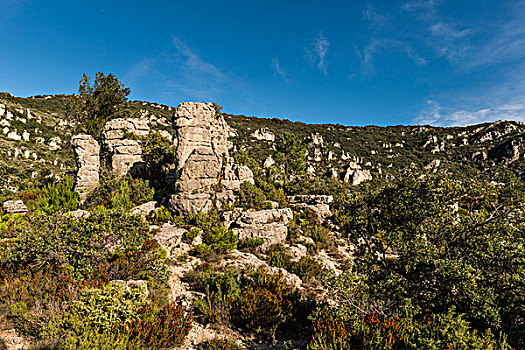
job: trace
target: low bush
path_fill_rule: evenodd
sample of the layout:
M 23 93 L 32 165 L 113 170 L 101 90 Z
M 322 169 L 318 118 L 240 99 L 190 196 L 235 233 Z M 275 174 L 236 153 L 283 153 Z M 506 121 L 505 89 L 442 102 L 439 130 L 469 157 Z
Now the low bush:
M 97 188 L 91 192 L 86 201 L 84 206 L 94 206 L 101 205 L 107 208 L 123 210 L 128 210 L 142 203 L 153 200 L 154 190 L 149 185 L 149 181 L 138 178 L 133 178 L 129 175 L 121 177 L 112 177 L 102 178 Z
M 231 319 L 234 325 L 259 335 L 270 338 L 275 338 L 278 327 L 284 324 L 292 318 L 294 309 L 299 299 L 299 295 L 291 290 L 287 285 L 281 275 L 270 275 L 263 272 L 259 272 L 251 276 L 251 282 L 246 284 L 237 298 L 232 301 L 231 308 Z
M 198 212 L 198 214 L 190 215 L 187 220 L 187 224 L 195 226 L 203 231 L 201 233 L 203 243 L 195 246 L 193 253 L 198 256 L 206 259 L 210 259 L 214 256 L 222 255 L 237 248 L 238 238 L 231 230 L 227 228 L 221 223 L 219 215 L 217 211 L 213 211 L 209 213 Z M 192 230 L 190 233 L 186 234 L 186 240 L 190 239 L 196 232 Z
M 353 318 L 341 319 L 335 310 L 326 308 L 316 315 L 314 321 L 312 341 L 308 344 L 308 350 L 343 349 L 363 348 L 384 349 L 492 349 L 511 349 L 504 338 L 497 339 L 489 330 L 480 333 L 472 328 L 462 315 L 455 313 L 453 309 L 443 314 L 431 314 L 423 316 L 410 315 L 387 317 L 377 314 L 356 314 Z
M 238 206 L 248 209 L 262 210 L 267 208 L 267 199 L 263 191 L 258 188 L 250 182 L 246 181 L 241 184 L 239 191 L 239 195 Z
M 243 350 L 244 348 L 236 343 L 236 342 L 230 340 L 219 338 L 215 338 L 208 340 L 200 344 L 199 343 L 198 349 L 201 350 Z
M 180 305 L 169 304 L 163 308 L 160 309 L 151 304 L 146 304 L 139 312 L 139 317 L 134 320 L 116 326 L 119 335 L 123 336 L 131 342 L 137 349 L 170 349 L 182 345 L 185 338 L 191 329 L 193 317 Z
M 47 213 L 53 213 L 59 211 L 72 211 L 78 208 L 79 195 L 75 190 L 75 183 L 66 175 L 62 180 L 56 183 L 47 184 L 44 188 L 41 196 L 37 203 L 37 207 Z

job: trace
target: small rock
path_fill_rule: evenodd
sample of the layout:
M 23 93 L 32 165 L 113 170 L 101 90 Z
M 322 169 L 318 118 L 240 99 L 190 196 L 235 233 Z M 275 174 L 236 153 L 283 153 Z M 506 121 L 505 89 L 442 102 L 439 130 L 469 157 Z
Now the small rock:
M 22 200 L 9 200 L 3 203 L 3 210 L 9 213 L 22 213 L 24 214 L 28 212 L 28 208 L 27 207 L 23 202 Z

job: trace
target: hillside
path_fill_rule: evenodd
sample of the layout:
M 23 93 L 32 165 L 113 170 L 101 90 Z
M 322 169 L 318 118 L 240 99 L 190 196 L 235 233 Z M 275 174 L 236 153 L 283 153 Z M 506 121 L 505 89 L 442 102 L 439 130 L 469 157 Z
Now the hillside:
M 383 182 L 402 173 L 406 168 L 413 167 L 421 170 L 427 167 L 438 167 L 446 169 L 459 177 L 482 176 L 488 179 L 494 174 L 508 168 L 520 175 L 525 171 L 523 157 L 524 153 L 523 136 L 525 125 L 518 122 L 500 122 L 462 127 L 445 128 L 426 126 L 357 127 L 327 124 L 311 125 L 283 120 L 229 115 L 225 115 L 226 122 L 233 128 L 235 136 L 230 139 L 238 149 L 245 150 L 262 165 L 276 151 L 272 145 L 285 133 L 295 134 L 308 148 L 307 171 L 317 177 L 335 177 L 343 179 L 350 163 L 355 163 L 365 170 L 369 170 L 375 182 Z M 0 96 L 0 102 L 3 106 L 0 110 L 2 132 L 0 136 L 2 183 L 3 191 L 25 188 L 25 182 L 30 178 L 32 183 L 46 183 L 46 177 L 58 177 L 75 171 L 74 156 L 69 142 L 75 130 L 75 124 L 65 117 L 65 105 L 72 96 L 38 96 L 27 98 L 19 98 L 3 92 Z M 174 108 L 140 101 L 129 102 L 129 108 L 135 116 L 145 115 L 163 118 L 165 126 L 157 124 L 157 128 L 163 128 L 172 133 L 171 120 Z
M 75 104 L 93 96 L 56 95 L 22 98 L 0 93 L 0 303 L 0 349 L 311 349 L 522 349 L 525 345 L 525 172 L 525 123 L 507 121 L 452 128 L 425 126 L 356 127 L 330 124 L 311 124 L 225 114 L 217 104 L 185 102 L 173 107 L 140 101 L 123 101 L 102 119 L 102 111 L 71 113 Z

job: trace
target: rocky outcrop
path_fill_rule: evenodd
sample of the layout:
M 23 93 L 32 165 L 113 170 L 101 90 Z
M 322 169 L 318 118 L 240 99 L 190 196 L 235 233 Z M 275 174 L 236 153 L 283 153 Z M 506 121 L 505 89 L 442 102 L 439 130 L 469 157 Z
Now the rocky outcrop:
M 333 201 L 333 196 L 329 195 L 297 195 L 295 196 L 288 196 L 287 199 L 291 207 L 300 210 L 308 209 L 314 212 L 322 219 L 332 215 L 329 204 Z
M 253 239 L 262 238 L 265 240 L 261 248 L 266 249 L 274 244 L 283 243 L 286 239 L 288 232 L 287 224 L 293 219 L 293 213 L 291 209 L 288 208 L 284 209 L 274 209 L 258 211 L 246 211 L 238 210 L 231 212 L 227 212 L 223 213 L 224 222 L 231 227 L 233 233 L 239 236 L 240 241 L 249 238 Z
M 260 128 L 255 131 L 250 135 L 258 140 L 262 140 L 271 142 L 275 141 L 275 135 L 267 128 Z
M 507 163 L 511 163 L 525 157 L 525 145 L 524 138 L 521 134 L 519 137 L 515 138 L 493 148 L 489 152 L 489 157 L 497 160 L 506 162 Z
M 294 289 L 301 289 L 302 280 L 296 275 L 289 272 L 283 268 L 279 268 L 270 266 L 265 262 L 261 260 L 256 256 L 250 253 L 246 252 L 235 251 L 230 254 L 230 259 L 225 259 L 220 263 L 225 266 L 234 267 L 244 269 L 250 266 L 255 268 L 262 269 L 272 274 L 282 274 L 283 279 L 288 285 Z
M 22 200 L 9 200 L 4 202 L 2 207 L 5 212 L 12 213 L 20 213 L 24 214 L 28 212 L 28 208 L 27 207 L 23 202 Z
M 76 177 L 76 185 L 75 189 L 79 193 L 81 201 L 85 200 L 91 190 L 98 186 L 99 180 L 99 168 L 100 164 L 99 159 L 99 154 L 100 148 L 98 143 L 91 135 L 80 134 L 82 135 L 77 135 L 72 138 L 71 142 L 75 155 L 76 162 L 78 170 Z
M 172 255 L 176 255 L 176 248 L 178 248 L 181 243 L 182 237 L 186 230 L 170 223 L 166 223 L 161 226 L 159 230 L 154 236 L 154 237 L 158 242 L 161 247 L 167 252 L 168 257 Z
M 346 182 L 351 182 L 355 186 L 360 184 L 363 182 L 372 180 L 372 176 L 369 170 L 363 170 L 359 164 L 352 162 L 347 168 L 343 179 L 345 183 Z
M 199 211 L 208 211 L 215 207 L 220 207 L 222 201 L 230 202 L 234 200 L 234 192 L 238 190 L 242 182 L 247 181 L 253 182 L 253 174 L 248 167 L 235 164 L 228 151 L 229 147 L 228 137 L 230 129 L 222 116 L 218 114 L 211 103 L 187 103 L 180 104 L 175 111 L 174 124 L 177 136 L 177 144 L 175 169 L 172 175 L 175 180 L 175 193 L 171 197 L 169 203 L 171 209 L 181 214 L 195 213 Z
M 129 118 L 127 119 L 119 118 L 108 121 L 104 127 L 103 134 L 104 146 L 107 151 L 107 162 L 109 170 L 114 174 L 118 176 L 123 175 L 129 172 L 138 172 L 143 165 L 142 158 L 142 150 L 139 142 L 136 137 L 144 136 L 148 134 L 150 130 L 147 119 L 137 118 Z
M 139 215 L 144 218 L 154 213 L 159 208 L 159 204 L 155 201 L 150 201 L 136 206 L 130 210 L 130 214 L 135 215 Z

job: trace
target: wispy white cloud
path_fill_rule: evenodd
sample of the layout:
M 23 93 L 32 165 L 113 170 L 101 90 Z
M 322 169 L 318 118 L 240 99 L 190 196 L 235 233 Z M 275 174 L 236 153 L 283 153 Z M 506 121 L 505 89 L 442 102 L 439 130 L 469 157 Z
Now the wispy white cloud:
M 462 126 L 487 122 L 491 122 L 499 120 L 504 120 L 525 121 L 525 96 L 521 98 L 499 106 L 489 107 L 472 110 L 458 109 L 460 110 L 446 110 L 437 102 L 433 100 L 428 100 L 427 105 L 414 121 L 417 124 L 428 124 L 438 126 Z
M 305 50 L 309 59 L 312 64 L 316 64 L 317 68 L 327 76 L 326 59 L 327 54 L 330 46 L 330 43 L 326 37 L 320 32 L 313 42 L 310 48 L 305 48 Z
M 211 63 L 206 61 L 201 57 L 179 37 L 175 36 L 173 39 L 173 43 L 176 49 L 176 53 L 185 67 L 187 68 L 186 72 L 191 74 L 195 74 L 199 76 L 204 77 L 221 80 L 225 78 L 225 73 L 220 69 Z
M 136 80 L 140 78 L 149 73 L 154 65 L 158 58 L 156 57 L 147 57 L 142 59 L 138 62 L 133 65 L 129 71 L 125 73 L 123 77 L 123 81 L 127 82 L 131 82 Z
M 363 12 L 363 18 L 367 21 L 368 21 L 372 30 L 373 31 L 377 31 L 381 29 L 385 24 L 387 20 L 387 16 L 378 12 L 374 7 L 369 4 L 365 9 Z
M 181 38 L 175 35 L 172 39 L 173 47 L 171 51 L 143 58 L 134 65 L 124 76 L 124 81 L 145 80 L 154 81 L 155 86 L 162 91 L 159 93 L 167 98 L 173 97 L 200 100 L 218 100 L 226 90 L 241 90 L 242 81 L 233 74 L 207 60 Z
M 419 65 L 426 64 L 427 62 L 424 58 L 420 57 L 415 50 L 411 48 L 408 44 L 402 41 L 398 40 L 382 38 L 383 39 L 373 39 L 361 50 L 355 48 L 355 51 L 361 62 L 361 73 L 368 78 L 375 74 L 375 60 L 377 56 L 391 52 L 400 52 L 404 53 L 414 62 Z
M 467 26 L 459 22 L 440 14 L 437 8 L 439 4 L 437 0 L 416 0 L 405 3 L 401 7 L 404 11 L 414 16 L 418 21 L 423 22 L 426 26 L 426 32 L 420 35 L 420 40 L 433 49 L 438 57 L 444 57 L 451 61 L 459 61 L 466 57 L 466 53 L 470 48 L 470 37 L 474 32 L 473 28 Z
M 272 68 L 277 75 L 286 83 L 290 82 L 287 71 L 283 68 L 281 66 L 278 58 L 273 58 L 272 63 Z
M 522 62 L 525 57 L 525 1 L 522 1 L 508 5 L 507 14 L 504 19 L 487 25 L 487 30 L 489 39 L 482 42 L 483 43 L 471 51 L 467 62 L 465 62 L 466 67 L 470 69 L 482 66 L 515 62 L 519 61 Z

